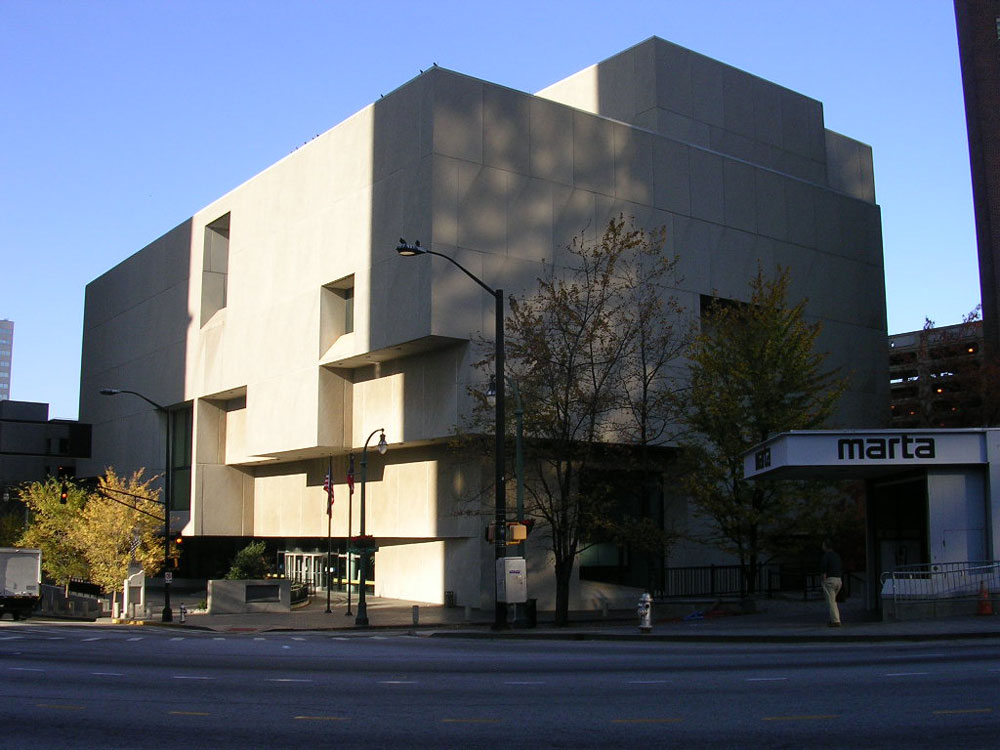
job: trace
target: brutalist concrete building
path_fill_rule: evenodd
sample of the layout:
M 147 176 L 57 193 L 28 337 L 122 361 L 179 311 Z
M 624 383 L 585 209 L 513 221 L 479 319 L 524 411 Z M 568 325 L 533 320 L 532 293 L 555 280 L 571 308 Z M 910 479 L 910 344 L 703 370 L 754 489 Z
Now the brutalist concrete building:
M 875 203 L 870 147 L 825 129 L 821 102 L 654 37 L 534 95 L 435 67 L 326 132 L 199 212 L 91 283 L 86 292 L 80 419 L 94 425 L 94 468 L 164 470 L 164 411 L 171 424 L 172 526 L 186 536 L 185 550 L 233 539 L 268 539 L 283 555 L 285 572 L 321 583 L 327 545 L 325 475 L 332 462 L 335 498 L 331 532 L 342 561 L 345 537 L 359 533 L 359 492 L 350 506 L 345 481 L 350 453 L 359 458 L 367 439 L 384 428 L 388 452 L 367 451 L 367 531 L 380 543 L 370 580 L 379 595 L 415 600 L 491 607 L 494 548 L 482 538 L 489 516 L 459 512 L 463 498 L 490 495 L 490 460 L 473 470 L 450 454 L 447 442 L 471 411 L 468 386 L 481 378 L 471 340 L 493 334 L 494 301 L 453 266 L 436 258 L 408 262 L 394 252 L 401 236 L 453 258 L 494 287 L 515 295 L 533 288 L 545 260 L 559 264 L 563 245 L 580 232 L 599 233 L 611 217 L 623 214 L 648 227 L 666 225 L 669 248 L 681 257 L 675 295 L 693 317 L 707 295 L 743 300 L 758 266 L 791 268 L 794 297 L 808 297 L 808 316 L 824 323 L 820 345 L 851 378 L 836 423 L 845 427 L 880 427 L 887 417 L 886 323 L 879 206 Z M 595 582 L 583 575 L 575 582 L 572 609 L 636 599 L 628 580 Z M 541 529 L 529 537 L 529 596 L 548 608 L 555 594 Z M 669 565 L 712 562 L 708 549 L 677 546 Z M 686 507 L 674 507 L 666 514 L 681 532 L 692 521 Z M 129 394 L 102 398 L 100 388 L 135 390 L 163 409 Z

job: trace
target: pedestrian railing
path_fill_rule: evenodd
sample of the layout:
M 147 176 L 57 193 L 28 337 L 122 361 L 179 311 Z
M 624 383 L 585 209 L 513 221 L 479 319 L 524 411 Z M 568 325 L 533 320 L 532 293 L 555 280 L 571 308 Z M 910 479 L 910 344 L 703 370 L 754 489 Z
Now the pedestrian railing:
M 654 593 L 657 598 L 670 597 L 724 596 L 745 595 L 748 590 L 743 568 L 738 565 L 722 566 L 711 565 L 703 566 L 666 568 L 663 572 L 664 582 L 663 589 Z M 754 592 L 771 594 L 780 583 L 780 566 L 776 564 L 758 565 L 753 578 Z
M 894 601 L 934 600 L 978 597 L 982 591 L 995 592 L 1000 588 L 1000 561 L 962 562 L 925 564 L 901 566 L 890 572 L 882 573 L 882 598 Z
M 292 581 L 290 588 L 290 603 L 293 605 L 308 600 L 312 593 L 310 583 L 303 581 Z

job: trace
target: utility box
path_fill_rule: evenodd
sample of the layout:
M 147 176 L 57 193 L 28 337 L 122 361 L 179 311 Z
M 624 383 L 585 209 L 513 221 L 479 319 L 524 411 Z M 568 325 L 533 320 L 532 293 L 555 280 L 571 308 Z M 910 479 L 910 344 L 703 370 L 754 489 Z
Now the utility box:
M 525 603 L 527 599 L 527 585 L 526 562 L 524 557 L 504 557 L 496 560 L 497 597 L 499 602 L 510 603 Z
M 127 572 L 128 576 L 124 581 L 123 613 L 124 617 L 135 620 L 143 619 L 146 615 L 145 576 L 142 566 L 133 561 L 129 566 Z

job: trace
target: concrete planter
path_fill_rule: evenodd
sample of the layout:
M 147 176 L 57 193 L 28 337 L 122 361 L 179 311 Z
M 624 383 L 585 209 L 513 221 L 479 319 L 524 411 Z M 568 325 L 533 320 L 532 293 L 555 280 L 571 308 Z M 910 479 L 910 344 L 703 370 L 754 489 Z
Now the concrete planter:
M 289 612 L 291 608 L 290 601 L 290 580 L 277 579 L 208 580 L 207 595 L 208 614 L 235 614 L 255 612 Z

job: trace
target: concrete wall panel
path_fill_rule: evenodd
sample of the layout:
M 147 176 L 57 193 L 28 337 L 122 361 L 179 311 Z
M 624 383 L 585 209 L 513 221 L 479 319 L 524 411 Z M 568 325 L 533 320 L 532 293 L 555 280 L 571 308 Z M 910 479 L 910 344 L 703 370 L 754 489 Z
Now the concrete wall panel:
M 524 136 L 530 129 L 530 98 L 521 93 L 495 86 L 485 86 L 483 92 L 483 162 L 486 166 L 522 174 L 530 174 L 530 139 Z
M 657 138 L 653 140 L 652 169 L 653 191 L 653 204 L 659 208 L 679 214 L 691 214 L 690 150 L 688 146 L 671 139 Z
M 691 149 L 690 157 L 691 213 L 692 217 L 723 225 L 725 221 L 724 204 L 724 158 L 717 155 L 697 149 Z

